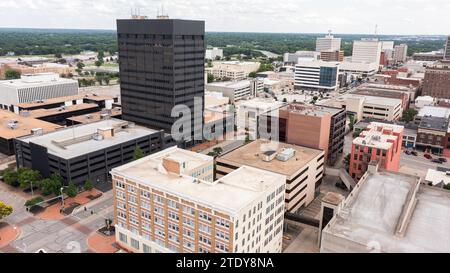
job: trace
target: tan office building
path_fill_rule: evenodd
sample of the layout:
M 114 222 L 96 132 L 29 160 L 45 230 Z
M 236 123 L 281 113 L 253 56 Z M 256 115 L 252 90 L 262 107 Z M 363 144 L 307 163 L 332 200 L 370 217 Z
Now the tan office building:
M 230 173 L 244 165 L 280 174 L 286 176 L 286 211 L 291 212 L 295 212 L 300 208 L 308 205 L 314 200 L 316 189 L 320 186 L 323 177 L 325 160 L 325 155 L 324 151 L 288 144 L 276 142 L 270 142 L 259 139 L 223 155 L 216 159 L 216 173 L 217 177 L 221 177 Z
M 213 158 L 208 156 L 173 147 L 112 170 L 115 214 L 116 240 L 121 247 L 133 252 L 153 253 L 166 252 L 199 253 L 250 253 L 280 253 L 282 248 L 282 231 L 284 216 L 285 176 L 251 167 L 244 166 L 213 182 Z

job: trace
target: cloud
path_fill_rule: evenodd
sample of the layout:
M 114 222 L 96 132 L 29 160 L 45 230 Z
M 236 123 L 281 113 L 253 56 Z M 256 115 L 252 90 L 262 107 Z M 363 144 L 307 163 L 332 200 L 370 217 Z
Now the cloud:
M 278 32 L 292 32 L 323 33 L 331 29 L 336 33 L 373 33 L 377 23 L 381 34 L 450 34 L 450 16 L 446 14 L 450 7 L 449 0 L 340 0 L 283 0 L 279 1 L 269 0 L 94 0 L 0 0 L 0 27 L 68 28 L 115 29 L 115 20 L 119 18 L 129 18 L 132 8 L 139 8 L 141 13 L 154 18 L 162 5 L 172 18 L 195 19 L 206 21 L 207 31 Z

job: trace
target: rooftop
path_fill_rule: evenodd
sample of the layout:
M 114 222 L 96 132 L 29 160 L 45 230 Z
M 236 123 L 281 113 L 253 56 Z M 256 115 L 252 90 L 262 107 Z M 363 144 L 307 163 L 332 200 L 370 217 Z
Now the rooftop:
M 428 116 L 439 117 L 444 118 L 442 117 L 449 118 L 450 116 L 450 109 L 448 108 L 432 106 L 424 106 L 423 108 L 419 110 L 418 116 L 421 117 Z
M 353 144 L 365 146 L 375 148 L 379 148 L 384 150 L 388 150 L 398 138 L 394 133 L 400 134 L 404 130 L 404 126 L 375 122 L 371 122 L 369 126 L 367 127 L 365 131 L 361 132 L 360 136 L 353 140 Z
M 109 119 L 91 123 L 70 127 L 40 136 L 33 136 L 21 138 L 21 140 L 27 143 L 33 143 L 47 148 L 49 153 L 62 158 L 67 159 L 74 158 L 112 146 L 153 134 L 158 132 L 158 131 L 137 126 L 129 122 L 116 119 Z M 98 132 L 98 130 L 103 128 L 117 128 L 113 137 L 102 139 L 104 140 L 95 140 L 94 137 Z
M 338 108 L 326 106 L 320 106 L 318 105 L 316 106 L 308 104 L 296 103 L 292 103 L 288 105 L 281 108 L 280 110 L 285 110 L 290 112 L 294 112 L 300 114 L 313 116 L 325 116 L 329 115 L 333 116 L 345 110 L 341 109 L 343 108 Z
M 1 124 L 0 131 L 0 137 L 6 139 L 12 139 L 25 136 L 32 134 L 32 130 L 38 128 L 42 129 L 44 133 L 51 132 L 62 127 L 58 125 L 29 117 L 25 117 L 18 115 L 6 110 L 0 110 L 0 120 Z
M 83 104 L 79 104 L 68 106 L 64 106 L 56 108 L 48 109 L 40 109 L 28 111 L 23 111 L 22 110 L 21 115 L 29 116 L 35 118 L 42 118 L 50 116 L 57 115 L 64 113 L 68 113 L 78 111 L 91 109 L 98 108 L 98 104 L 94 104 L 82 103 Z
M 441 171 L 430 169 L 429 169 L 426 176 L 425 181 L 427 182 L 431 182 L 433 186 L 435 186 L 441 183 L 442 183 L 445 185 L 449 184 L 450 182 L 450 173 Z
M 250 81 L 248 80 L 243 80 L 241 81 L 233 81 L 217 82 L 209 83 L 206 85 L 206 89 L 208 89 L 208 86 L 226 87 L 230 88 L 237 89 L 245 88 L 250 86 Z
M 322 251 L 355 252 L 363 250 L 368 251 L 370 245 L 376 243 L 381 252 L 395 253 L 402 252 L 450 252 L 450 235 L 448 231 L 450 227 L 450 218 L 446 217 L 450 214 L 450 192 L 425 186 L 420 186 L 420 178 L 404 174 L 385 172 L 366 173 L 352 193 L 341 205 L 341 209 L 324 230 L 324 235 L 322 241 Z
M 322 150 L 318 150 L 295 145 L 276 142 L 269 142 L 259 139 L 234 150 L 219 157 L 219 160 L 224 163 L 229 162 L 239 165 L 245 165 L 278 173 L 289 177 L 307 165 L 308 163 L 324 153 Z M 263 160 L 263 153 L 269 151 L 275 151 L 279 154 L 282 152 L 283 148 L 291 148 L 295 151 L 295 155 L 286 161 L 281 161 L 277 159 L 268 162 Z
M 101 111 L 93 113 L 82 115 L 67 118 L 67 120 L 73 121 L 77 123 L 84 124 L 95 122 L 102 120 L 103 115 L 104 116 L 111 117 L 116 117 L 122 115 L 122 111 L 121 108 L 113 108 L 113 109 L 105 111 Z
M 346 94 L 342 96 L 342 98 L 349 99 L 353 99 L 359 97 L 359 98 L 363 98 L 365 103 L 370 104 L 384 106 L 388 106 L 395 107 L 402 104 L 402 101 L 399 99 L 388 98 L 372 96 L 367 95 L 351 94 Z
M 419 129 L 427 129 L 436 130 L 440 131 L 447 132 L 449 124 L 449 122 L 448 118 L 435 117 L 431 117 L 427 116 L 422 118 L 420 122 Z
M 36 73 L 38 74 L 26 75 L 22 75 L 21 79 L 10 80 L 6 80 L 0 81 L 0 86 L 4 86 L 12 88 L 28 88 L 32 87 L 52 85 L 59 84 L 67 84 L 65 83 L 79 84 L 74 80 L 65 78 L 61 78 L 58 74 L 50 73 Z
M 94 101 L 99 101 L 110 100 L 114 99 L 114 96 L 102 95 L 98 95 L 93 93 L 91 94 L 82 94 L 71 96 L 67 96 L 48 99 L 37 102 L 23 103 L 17 104 L 18 107 L 23 108 L 30 108 L 38 106 L 44 106 L 61 103 L 61 104 L 68 101 L 87 99 Z
M 245 166 L 238 169 L 226 176 L 214 182 L 199 181 L 198 179 L 184 175 L 179 175 L 168 172 L 162 165 L 162 158 L 170 157 L 175 160 L 187 162 L 193 165 L 186 168 L 195 168 L 196 165 L 209 164 L 213 164 L 213 158 L 208 156 L 199 154 L 173 147 L 117 168 L 112 170 L 112 174 L 123 176 L 126 178 L 182 198 L 188 201 L 199 203 L 205 206 L 220 210 L 233 215 L 252 202 L 268 187 L 285 180 L 285 177 L 269 172 Z

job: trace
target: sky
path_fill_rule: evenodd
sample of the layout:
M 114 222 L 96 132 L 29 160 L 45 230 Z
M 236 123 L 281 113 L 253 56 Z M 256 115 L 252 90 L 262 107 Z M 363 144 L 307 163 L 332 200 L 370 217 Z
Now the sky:
M 378 34 L 401 34 L 446 35 L 450 34 L 450 17 L 447 13 L 450 9 L 450 1 L 446 0 L 261 0 L 0 0 L 0 27 L 27 28 L 103 29 L 116 29 L 115 19 L 129 19 L 132 9 L 140 9 L 140 14 L 154 18 L 162 5 L 172 19 L 185 19 L 206 20 L 206 31 L 243 32 L 317 33 L 325 33 L 331 30 L 335 33 L 348 34 L 374 34 L 376 25 L 378 25 Z

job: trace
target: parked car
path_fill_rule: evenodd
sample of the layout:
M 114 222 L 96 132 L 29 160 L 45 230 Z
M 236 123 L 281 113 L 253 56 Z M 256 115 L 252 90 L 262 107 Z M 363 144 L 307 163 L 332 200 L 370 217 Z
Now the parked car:
M 424 154 L 424 157 L 430 160 L 434 159 L 433 158 L 430 154 Z
M 412 151 L 411 154 L 414 156 L 418 156 L 418 153 L 416 151 Z
M 405 150 L 405 154 L 410 155 L 411 155 L 411 151 L 407 150 Z
M 447 162 L 447 159 L 442 157 L 438 159 L 442 162 Z
M 431 160 L 433 163 L 442 164 L 444 163 L 440 160 L 438 159 L 433 159 Z

